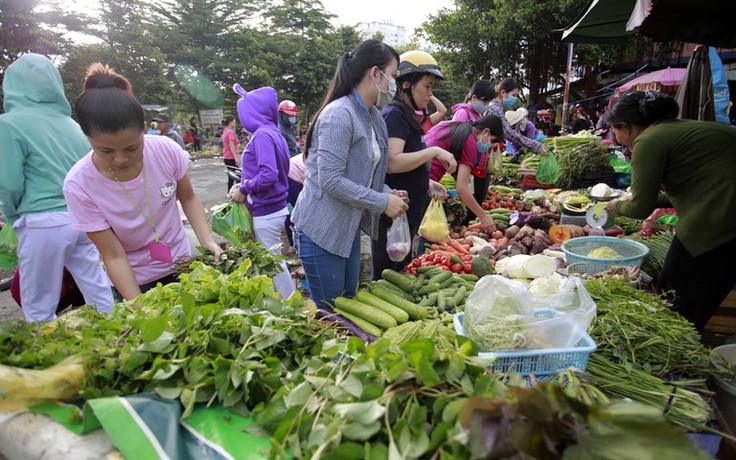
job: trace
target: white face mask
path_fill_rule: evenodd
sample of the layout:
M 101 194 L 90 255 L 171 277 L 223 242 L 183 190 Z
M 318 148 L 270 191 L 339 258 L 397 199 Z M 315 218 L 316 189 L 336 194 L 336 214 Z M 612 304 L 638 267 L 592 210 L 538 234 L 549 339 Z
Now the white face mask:
M 389 104 L 394 97 L 396 93 L 397 89 L 397 85 L 395 79 L 391 77 L 386 76 L 383 72 L 379 70 L 382 76 L 389 81 L 389 87 L 387 91 L 382 90 L 378 84 L 374 83 L 379 92 L 376 105 L 379 107 L 384 107 Z

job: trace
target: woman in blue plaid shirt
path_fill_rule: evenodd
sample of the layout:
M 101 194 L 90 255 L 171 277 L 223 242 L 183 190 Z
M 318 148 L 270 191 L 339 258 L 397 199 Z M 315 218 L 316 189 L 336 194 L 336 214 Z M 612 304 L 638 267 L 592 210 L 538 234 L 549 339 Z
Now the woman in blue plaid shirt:
M 388 142 L 386 126 L 377 108 L 377 103 L 390 101 L 395 93 L 394 75 L 398 69 L 399 56 L 393 48 L 377 40 L 366 40 L 352 51 L 344 54 L 341 58 L 324 100 L 307 133 L 304 157 L 307 165 L 304 188 L 297 201 L 292 217 L 296 230 L 296 242 L 309 286 L 310 296 L 319 306 L 327 308 L 336 296 L 353 297 L 357 289 L 360 269 L 360 234 L 362 230 L 375 240 L 378 230 L 378 220 L 382 213 L 394 219 L 406 212 L 409 206 L 403 201 L 406 191 L 392 190 L 385 184 Z

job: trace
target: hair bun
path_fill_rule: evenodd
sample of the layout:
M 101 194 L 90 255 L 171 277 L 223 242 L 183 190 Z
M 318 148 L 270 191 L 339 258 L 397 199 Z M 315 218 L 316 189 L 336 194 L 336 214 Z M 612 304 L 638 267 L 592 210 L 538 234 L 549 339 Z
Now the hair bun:
M 651 123 L 665 119 L 676 119 L 679 114 L 679 109 L 678 105 L 674 99 L 668 96 L 655 91 L 645 91 L 639 102 L 639 110 L 644 119 Z
M 117 88 L 132 94 L 132 87 L 126 78 L 118 74 L 109 66 L 98 62 L 89 66 L 83 86 L 83 91 L 94 89 Z

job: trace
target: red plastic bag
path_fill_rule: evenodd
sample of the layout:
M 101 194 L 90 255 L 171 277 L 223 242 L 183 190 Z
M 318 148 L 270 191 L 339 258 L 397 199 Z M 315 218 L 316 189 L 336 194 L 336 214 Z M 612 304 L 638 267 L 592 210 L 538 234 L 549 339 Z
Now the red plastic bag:
M 658 208 L 642 223 L 641 236 L 646 238 L 654 235 L 666 229 L 673 229 L 674 225 L 668 224 L 664 222 L 676 222 L 676 220 L 671 218 L 678 216 L 675 208 Z

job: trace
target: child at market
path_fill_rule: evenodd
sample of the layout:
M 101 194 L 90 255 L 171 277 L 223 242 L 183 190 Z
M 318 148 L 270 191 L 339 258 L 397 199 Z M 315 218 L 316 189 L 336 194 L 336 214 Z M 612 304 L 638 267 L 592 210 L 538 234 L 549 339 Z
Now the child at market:
M 360 241 L 361 229 L 374 239 L 378 235 L 378 217 L 383 213 L 390 218 L 396 218 L 406 212 L 408 205 L 401 199 L 407 194 L 403 191 L 393 191 L 385 184 L 388 138 L 385 124 L 376 106 L 379 100 L 390 100 L 393 77 L 397 70 L 399 57 L 395 50 L 381 41 L 371 39 L 363 42 L 340 58 L 337 68 L 324 100 L 307 132 L 304 156 L 307 168 L 303 190 L 300 194 L 292 216 L 296 228 L 295 240 L 307 278 L 311 297 L 319 307 L 330 309 L 329 304 L 338 296 L 354 297 L 358 285 L 360 269 Z
M 452 121 L 477 121 L 488 109 L 491 101 L 496 97 L 496 93 L 491 82 L 487 80 L 478 80 L 473 85 L 464 102 L 456 104 L 452 106 L 453 114 Z
M 0 159 L 0 209 L 17 234 L 20 281 L 19 294 L 23 299 L 22 309 L 28 322 L 45 322 L 55 319 L 62 285 L 62 278 L 65 265 L 73 276 L 82 292 L 86 303 L 94 304 L 99 312 L 112 312 L 113 299 L 104 271 L 99 261 L 99 253 L 87 236 L 75 229 L 62 192 L 62 184 L 67 173 L 89 148 L 89 144 L 78 124 L 72 120 L 69 102 L 65 98 L 63 84 L 59 72 L 47 57 L 35 54 L 28 54 L 21 57 L 7 68 L 3 80 L 4 106 L 6 113 L 0 116 L 0 136 L 3 140 Z M 143 120 L 140 129 L 145 129 Z
M 219 258 L 221 250 L 212 237 L 201 202 L 195 194 L 187 171 L 189 155 L 167 137 L 145 135 L 144 111 L 132 93 L 130 82 L 107 66 L 97 63 L 88 68 L 83 90 L 74 107 L 82 129 L 93 149 L 71 169 L 64 183 L 64 192 L 74 226 L 87 233 L 100 252 L 109 277 L 119 296 L 129 301 L 160 282 L 164 284 L 175 280 L 174 262 L 192 256 L 176 203 L 178 199 L 201 245 Z
M 454 175 L 456 182 L 456 190 L 460 199 L 471 212 L 480 220 L 483 230 L 490 233 L 496 229 L 492 218 L 484 212 L 481 206 L 485 193 L 474 195 L 470 188 L 470 177 L 484 179 L 488 173 L 487 166 L 489 155 L 489 150 L 493 144 L 503 141 L 503 130 L 501 120 L 494 115 L 487 115 L 476 121 L 448 121 L 442 122 L 431 130 L 425 137 L 425 142 L 430 146 L 436 146 L 448 150 L 455 156 L 458 166 Z M 438 182 L 446 172 L 446 168 L 435 158 L 431 164 L 430 179 Z
M 284 221 L 287 215 L 288 179 L 290 154 L 288 145 L 278 127 L 278 97 L 274 88 L 264 87 L 247 92 L 237 83 L 233 90 L 242 96 L 237 103 L 238 113 L 242 126 L 253 134 L 242 155 L 242 173 L 241 184 L 236 184 L 231 188 L 230 195 L 234 201 L 244 202 L 252 216 L 256 241 L 262 242 L 266 248 L 270 248 L 275 255 L 280 255 L 281 234 L 284 227 Z M 285 261 L 281 259 L 282 272 L 274 277 L 274 284 L 282 299 L 287 298 L 296 291 Z

